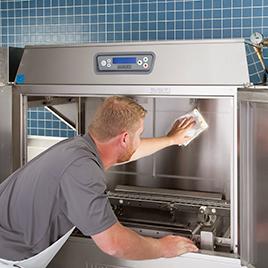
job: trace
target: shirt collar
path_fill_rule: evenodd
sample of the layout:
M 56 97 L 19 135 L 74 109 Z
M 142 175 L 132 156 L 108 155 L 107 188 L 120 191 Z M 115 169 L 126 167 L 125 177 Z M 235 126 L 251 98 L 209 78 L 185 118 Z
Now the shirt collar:
M 87 133 L 83 135 L 83 138 L 86 140 L 90 147 L 93 147 L 91 148 L 95 151 L 91 152 L 94 153 L 99 161 L 100 164 L 103 169 L 104 169 L 104 167 L 100 157 L 99 154 L 97 147 L 95 142 L 89 133 Z

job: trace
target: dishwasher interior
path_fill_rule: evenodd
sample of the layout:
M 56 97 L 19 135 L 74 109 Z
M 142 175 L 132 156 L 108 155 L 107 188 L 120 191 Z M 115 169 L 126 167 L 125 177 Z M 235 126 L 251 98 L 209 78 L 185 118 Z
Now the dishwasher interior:
M 171 146 L 152 155 L 129 163 L 115 166 L 107 172 L 107 194 L 114 210 L 121 223 L 146 236 L 160 237 L 170 234 L 185 236 L 195 241 L 199 248 L 207 250 L 232 253 L 233 248 L 230 217 L 231 213 L 230 189 L 233 173 L 232 167 L 234 139 L 233 132 L 224 130 L 232 130 L 234 126 L 233 109 L 233 97 L 196 98 L 175 96 L 174 97 L 142 96 L 133 95 L 128 97 L 133 98 L 148 111 L 145 120 L 143 137 L 159 137 L 167 134 L 173 123 L 178 117 L 196 108 L 200 111 L 209 125 L 208 129 L 186 146 Z M 90 97 L 73 98 L 66 103 L 65 110 L 72 111 L 74 115 L 78 113 L 78 102 L 83 103 L 83 114 L 81 123 L 84 127 L 80 134 L 86 133 L 87 126 L 92 119 L 98 106 L 107 96 L 94 96 Z M 60 111 L 64 113 L 64 102 L 67 98 L 51 97 L 50 101 L 61 104 L 49 106 L 54 107 L 54 111 Z M 28 97 L 29 106 L 36 105 L 36 97 Z M 76 235 L 80 235 L 77 229 Z

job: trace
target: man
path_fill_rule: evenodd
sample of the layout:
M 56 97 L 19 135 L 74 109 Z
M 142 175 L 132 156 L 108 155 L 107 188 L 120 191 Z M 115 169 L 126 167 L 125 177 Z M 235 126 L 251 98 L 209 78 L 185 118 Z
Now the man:
M 138 104 L 129 98 L 114 96 L 105 100 L 98 110 L 85 136 L 72 138 L 59 143 L 35 158 L 13 174 L 0 185 L 0 258 L 10 260 L 19 260 L 28 258 L 44 250 L 75 226 L 86 236 L 90 236 L 101 250 L 113 256 L 128 259 L 147 259 L 163 257 L 173 257 L 191 251 L 197 251 L 196 247 L 191 240 L 177 236 L 167 236 L 160 239 L 155 239 L 141 236 L 120 224 L 114 214 L 105 192 L 105 170 L 116 164 L 134 160 L 151 154 L 168 146 L 183 143 L 189 139 L 186 135 L 187 131 L 195 124 L 192 118 L 176 122 L 167 136 L 158 138 L 141 139 L 146 111 Z

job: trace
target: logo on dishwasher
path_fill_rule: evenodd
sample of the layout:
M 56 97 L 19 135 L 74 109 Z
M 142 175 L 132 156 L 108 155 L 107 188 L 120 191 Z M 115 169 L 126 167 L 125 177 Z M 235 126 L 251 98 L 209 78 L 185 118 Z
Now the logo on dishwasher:
M 151 87 L 150 89 L 150 93 L 153 94 L 165 94 L 163 95 L 171 94 L 171 88 L 167 87 Z
M 87 268 L 127 268 L 125 267 L 116 265 L 116 266 L 109 265 L 103 264 L 88 264 L 87 262 L 86 267 Z

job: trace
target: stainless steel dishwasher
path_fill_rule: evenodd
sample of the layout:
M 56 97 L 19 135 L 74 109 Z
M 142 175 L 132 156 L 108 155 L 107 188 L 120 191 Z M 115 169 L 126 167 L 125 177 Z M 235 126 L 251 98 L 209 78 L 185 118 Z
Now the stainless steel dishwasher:
M 196 108 L 202 113 L 209 125 L 209 129 L 186 147 L 173 146 L 153 155 L 129 164 L 114 167 L 107 174 L 108 196 L 118 218 L 123 224 L 144 235 L 159 237 L 168 234 L 182 235 L 193 239 L 201 249 L 199 253 L 190 253 L 178 258 L 143 261 L 129 261 L 113 258 L 101 252 L 90 238 L 83 237 L 77 230 L 50 265 L 51 268 L 56 267 L 177 267 L 237 267 L 255 265 L 256 260 L 266 256 L 249 256 L 252 245 L 247 239 L 250 233 L 248 218 L 257 219 L 250 209 L 255 205 L 262 205 L 261 199 L 247 199 L 249 186 L 244 175 L 239 176 L 238 170 L 243 171 L 247 165 L 248 158 L 241 157 L 249 152 L 239 145 L 244 139 L 238 123 L 244 120 L 245 112 L 240 113 L 242 117 L 239 121 L 238 104 L 238 96 L 239 88 L 252 88 L 254 83 L 262 83 L 265 72 L 253 45 L 241 40 L 147 42 L 123 44 L 94 44 L 75 46 L 29 46 L 25 48 L 21 63 L 16 78 L 15 89 L 20 92 L 24 123 L 21 127 L 21 140 L 24 147 L 22 158 L 27 163 L 27 134 L 26 130 L 27 106 L 50 106 L 64 114 L 64 109 L 73 114 L 74 122 L 79 134 L 83 134 L 97 107 L 108 95 L 126 95 L 134 99 L 145 107 L 148 112 L 146 117 L 144 137 L 165 135 L 175 118 Z M 268 242 L 267 231 L 264 231 L 264 244 Z M 263 193 L 259 198 L 265 197 Z

